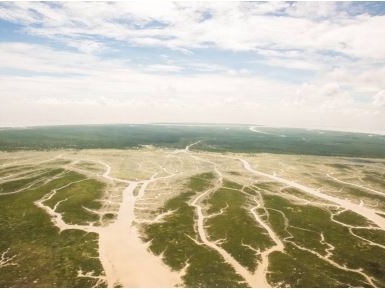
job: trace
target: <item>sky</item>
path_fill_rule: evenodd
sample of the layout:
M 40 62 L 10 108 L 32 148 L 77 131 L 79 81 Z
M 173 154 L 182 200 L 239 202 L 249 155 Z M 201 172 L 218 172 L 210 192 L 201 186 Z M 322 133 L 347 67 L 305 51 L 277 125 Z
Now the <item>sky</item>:
M 143 1 L 139 2 L 0 2 L 0 126 L 17 126 L 114 123 L 189 122 L 212 123 L 243 123 L 273 126 L 337 129 L 359 131 L 385 132 L 385 2 L 192 2 Z

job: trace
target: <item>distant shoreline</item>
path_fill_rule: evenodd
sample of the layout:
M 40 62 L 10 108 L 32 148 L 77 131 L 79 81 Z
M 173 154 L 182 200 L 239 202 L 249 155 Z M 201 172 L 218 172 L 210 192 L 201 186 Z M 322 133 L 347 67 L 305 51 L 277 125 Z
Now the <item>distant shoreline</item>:
M 54 127 L 63 127 L 72 126 L 76 127 L 87 126 L 136 126 L 147 125 L 170 126 L 193 127 L 223 127 L 227 126 L 238 127 L 242 127 L 255 126 L 263 128 L 286 129 L 302 129 L 311 131 L 340 132 L 357 133 L 361 134 L 378 135 L 385 136 L 385 131 L 379 130 L 352 129 L 347 129 L 335 127 L 305 127 L 291 126 L 269 125 L 256 124 L 238 123 L 197 123 L 193 122 L 189 123 L 177 123 L 157 122 L 152 123 L 98 123 L 76 124 L 64 124 L 42 125 L 27 125 L 5 126 L 0 126 L 0 130 L 25 129 L 35 128 Z

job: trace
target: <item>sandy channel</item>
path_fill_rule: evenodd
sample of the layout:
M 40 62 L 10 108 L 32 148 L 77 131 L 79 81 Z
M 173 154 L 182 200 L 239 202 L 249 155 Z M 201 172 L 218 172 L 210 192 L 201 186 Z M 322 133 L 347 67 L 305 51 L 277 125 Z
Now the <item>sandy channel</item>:
M 162 262 L 161 258 L 154 255 L 149 251 L 148 246 L 140 238 L 137 229 L 134 225 L 135 218 L 134 211 L 136 201 L 142 197 L 147 186 L 151 182 L 158 179 L 153 178 L 149 180 L 138 182 L 117 179 L 129 184 L 124 190 L 122 201 L 115 222 L 106 227 L 103 227 L 99 232 L 99 253 L 101 262 L 105 271 L 108 287 L 112 287 L 118 285 L 125 287 L 175 287 L 180 280 L 180 276 L 178 272 L 173 272 Z M 107 169 L 103 176 L 110 180 L 117 180 L 109 175 L 111 170 L 109 165 L 103 163 Z M 134 190 L 140 185 L 139 195 L 135 196 Z
M 73 229 L 96 233 L 99 235 L 99 257 L 102 265 L 105 272 L 105 276 L 94 276 L 94 272 L 87 272 L 84 274 L 82 270 L 79 270 L 79 277 L 86 277 L 96 279 L 100 282 L 106 280 L 108 287 L 114 287 L 119 285 L 125 287 L 174 287 L 181 283 L 180 273 L 171 271 L 169 267 L 164 264 L 159 256 L 153 255 L 148 248 L 148 244 L 144 243 L 140 238 L 137 229 L 134 224 L 135 220 L 134 209 L 137 200 L 143 197 L 146 188 L 148 184 L 163 178 L 171 177 L 174 175 L 156 178 L 154 176 L 149 180 L 137 181 L 133 181 L 118 179 L 110 176 L 111 167 L 107 163 L 98 162 L 103 164 L 106 168 L 105 173 L 101 176 L 111 181 L 118 182 L 122 182 L 128 185 L 123 192 L 122 201 L 119 208 L 117 216 L 114 222 L 106 226 L 94 226 L 91 222 L 89 225 L 67 224 L 63 219 L 63 214 L 56 211 L 61 202 L 65 202 L 66 198 L 58 202 L 51 208 L 43 203 L 53 197 L 60 190 L 82 180 L 69 183 L 48 193 L 39 200 L 35 202 L 35 205 L 43 209 L 50 217 L 55 226 L 61 231 Z M 140 192 L 135 197 L 134 192 L 138 186 Z

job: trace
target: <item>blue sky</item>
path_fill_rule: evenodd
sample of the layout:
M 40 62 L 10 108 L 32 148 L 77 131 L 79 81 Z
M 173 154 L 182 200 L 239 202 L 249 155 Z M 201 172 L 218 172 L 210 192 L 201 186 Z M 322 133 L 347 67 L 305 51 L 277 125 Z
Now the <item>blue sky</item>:
M 276 126 L 310 127 L 373 131 L 385 131 L 385 2 L 153 2 L 0 2 L 0 102 L 0 126 L 84 123 L 182 122 L 249 123 Z

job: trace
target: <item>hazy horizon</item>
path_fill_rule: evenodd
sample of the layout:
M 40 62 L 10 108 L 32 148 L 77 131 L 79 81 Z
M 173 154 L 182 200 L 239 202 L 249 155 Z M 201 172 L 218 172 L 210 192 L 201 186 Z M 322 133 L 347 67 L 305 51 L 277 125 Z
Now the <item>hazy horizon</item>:
M 267 125 L 251 123 L 225 123 L 227 122 L 217 123 L 183 122 L 134 122 L 130 123 L 128 122 L 114 123 L 80 123 L 54 124 L 46 124 L 24 125 L 4 126 L 0 126 L 0 129 L 15 129 L 26 128 L 58 126 L 99 126 L 128 125 L 150 125 L 181 126 L 254 126 L 264 128 L 272 128 L 295 129 L 314 130 L 329 131 L 344 132 L 361 133 L 370 134 L 385 135 L 385 130 L 358 129 L 352 129 L 336 127 L 332 126 L 328 127 L 316 127 L 294 126 Z
M 150 123 L 229 123 L 252 124 L 274 127 L 293 127 L 379 133 L 385 133 L 385 2 L 164 2 L 160 3 L 112 2 L 1 2 L 0 10 L 0 127 L 89 124 Z

